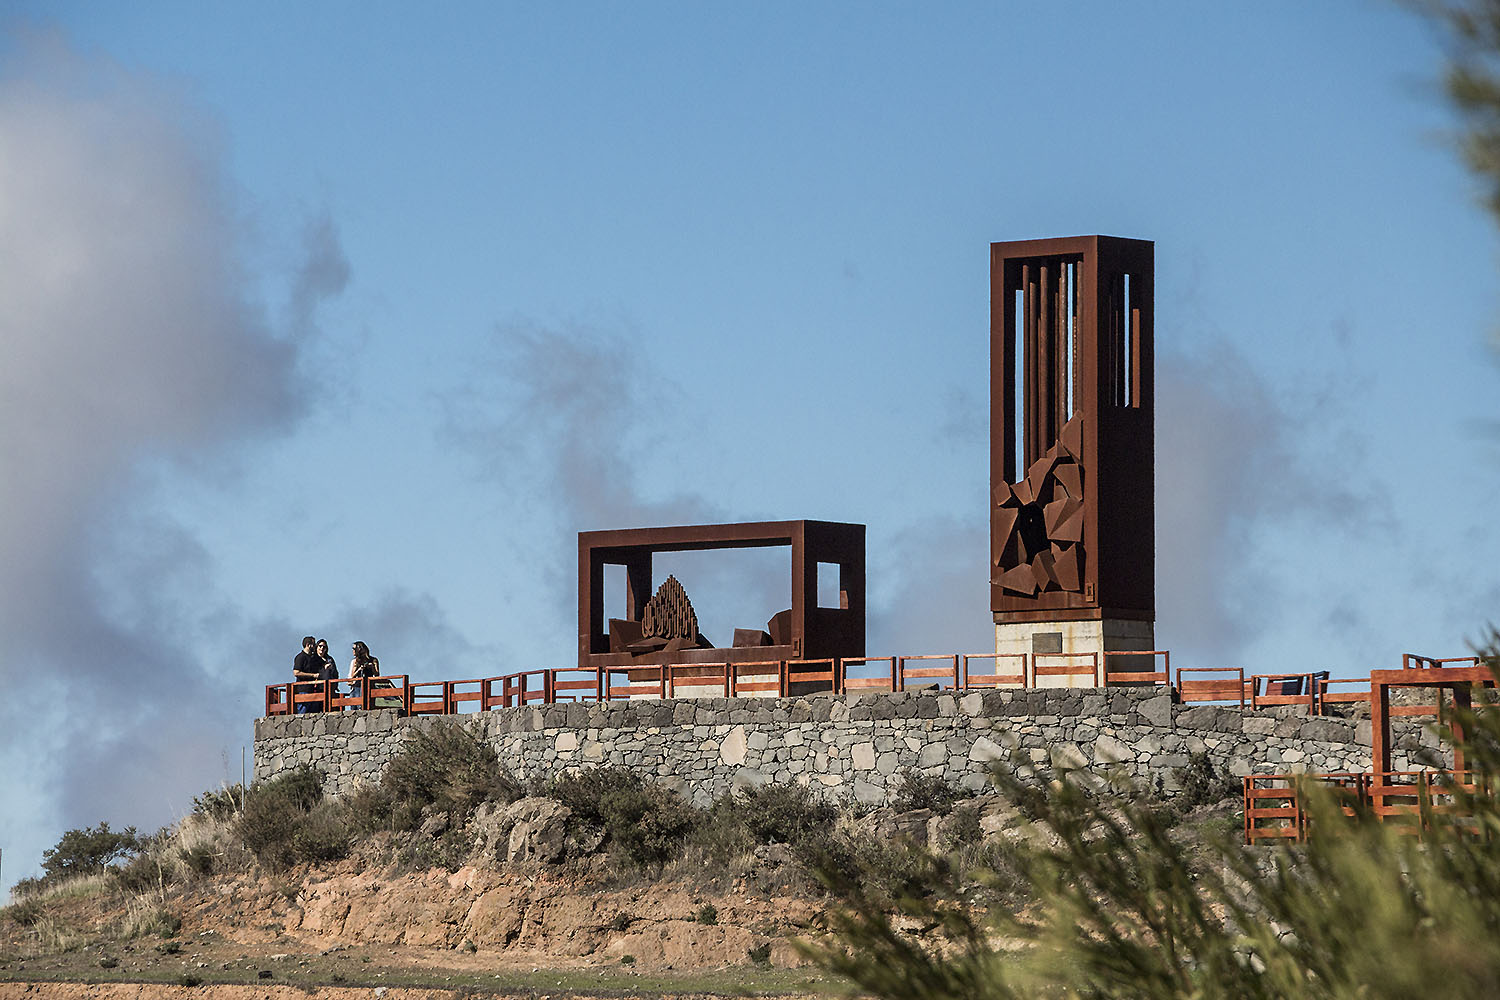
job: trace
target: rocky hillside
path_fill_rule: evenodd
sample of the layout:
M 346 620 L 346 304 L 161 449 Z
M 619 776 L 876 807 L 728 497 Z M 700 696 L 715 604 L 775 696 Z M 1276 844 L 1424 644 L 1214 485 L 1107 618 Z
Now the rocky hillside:
M 1004 875 L 1037 832 L 1000 795 L 973 796 L 912 773 L 893 808 L 870 810 L 820 801 L 798 786 L 762 785 L 698 809 L 633 773 L 609 769 L 576 773 L 524 787 L 507 775 L 487 748 L 458 728 L 421 736 L 389 767 L 380 784 L 336 800 L 324 798 L 316 772 L 296 772 L 263 785 L 208 793 L 177 827 L 131 843 L 123 861 L 106 868 L 81 854 L 100 838 L 65 836 L 48 877 L 29 883 L 0 915 L 0 997 L 160 996 L 166 986 L 223 996 L 277 997 L 288 983 L 339 995 L 438 996 L 470 994 L 805 995 L 829 984 L 795 942 L 821 939 L 843 899 L 826 884 L 842 880 L 879 906 L 946 884 L 978 907 L 1027 904 L 1007 897 L 1002 878 L 976 885 L 973 871 Z M 1205 802 L 1228 788 L 1199 773 L 1188 783 Z M 1208 811 L 1194 821 L 1222 825 L 1222 812 Z

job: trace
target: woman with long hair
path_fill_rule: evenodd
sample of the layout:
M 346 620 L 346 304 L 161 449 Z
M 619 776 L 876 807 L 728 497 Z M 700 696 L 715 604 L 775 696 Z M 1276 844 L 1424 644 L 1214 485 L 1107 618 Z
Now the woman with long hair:
M 355 641 L 352 645 L 353 658 L 350 664 L 348 678 L 353 681 L 353 693 L 357 696 L 362 693 L 364 679 L 379 676 L 379 660 L 371 654 L 368 646 L 362 641 Z

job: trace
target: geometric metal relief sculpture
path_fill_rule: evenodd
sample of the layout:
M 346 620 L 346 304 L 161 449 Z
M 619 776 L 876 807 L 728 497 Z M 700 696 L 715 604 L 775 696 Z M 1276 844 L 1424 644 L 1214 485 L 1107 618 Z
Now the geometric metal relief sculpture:
M 1081 454 L 1081 416 L 1074 416 L 1065 427 L 1061 439 L 1027 470 L 1027 476 L 1017 484 L 1001 483 L 996 488 L 994 517 L 996 564 L 1009 567 L 999 574 L 998 582 L 1006 592 L 1028 596 L 1051 590 L 1078 592 L 1082 586 L 1083 500 Z
M 642 637 L 665 640 L 682 639 L 697 640 L 699 633 L 698 620 L 685 591 L 675 576 L 669 575 L 656 592 L 646 603 L 641 623 Z
M 1095 619 L 1154 619 L 1154 527 L 1153 244 L 1147 241 L 1091 236 L 991 244 L 991 609 L 997 623 Z

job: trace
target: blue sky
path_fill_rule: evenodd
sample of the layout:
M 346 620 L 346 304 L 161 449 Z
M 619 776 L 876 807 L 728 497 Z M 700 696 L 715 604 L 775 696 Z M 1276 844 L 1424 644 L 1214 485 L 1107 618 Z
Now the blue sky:
M 10 2 L 0 28 L 0 521 L 0 682 L 0 839 L 6 883 L 31 872 L 63 829 L 100 821 L 154 828 L 189 809 L 193 795 L 238 773 L 265 684 L 284 680 L 301 634 L 368 641 L 387 669 L 437 679 L 572 662 L 577 530 L 717 520 L 821 518 L 869 525 L 872 653 L 980 651 L 990 642 L 986 582 L 988 241 L 1097 233 L 1156 240 L 1158 369 L 1158 640 L 1180 663 L 1363 673 L 1411 651 L 1462 654 L 1500 604 L 1489 502 L 1500 480 L 1500 367 L 1490 338 L 1500 316 L 1494 231 L 1449 143 L 1454 124 L 1437 89 L 1443 53 L 1429 27 L 1394 4 L 1001 4 L 75 4 Z M 674 562 L 710 635 L 760 623 L 784 601 L 784 566 L 754 555 Z

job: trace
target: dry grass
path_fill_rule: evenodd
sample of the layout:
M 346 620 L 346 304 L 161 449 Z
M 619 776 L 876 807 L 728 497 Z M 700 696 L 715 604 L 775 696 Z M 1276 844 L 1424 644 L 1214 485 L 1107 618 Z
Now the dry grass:
M 23 936 L 20 953 L 22 957 L 29 958 L 70 952 L 90 942 L 93 938 L 89 933 L 74 926 L 69 922 L 49 914 L 45 914 L 28 928 Z
M 115 937 L 125 940 L 149 936 L 169 937 L 176 934 L 181 926 L 181 920 L 166 909 L 159 900 L 149 894 L 135 897 L 127 903 L 125 913 L 113 929 Z
M 112 877 L 108 872 L 101 872 L 45 885 L 25 894 L 25 898 L 42 904 L 76 898 L 88 898 L 103 895 L 110 891 L 114 885 Z

